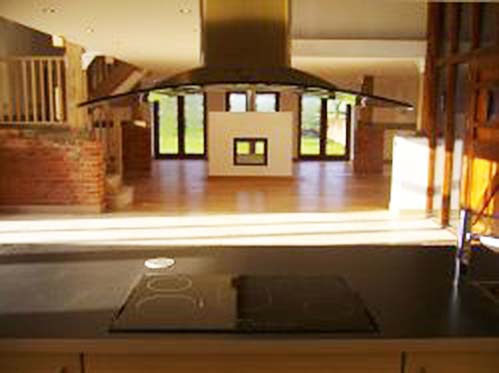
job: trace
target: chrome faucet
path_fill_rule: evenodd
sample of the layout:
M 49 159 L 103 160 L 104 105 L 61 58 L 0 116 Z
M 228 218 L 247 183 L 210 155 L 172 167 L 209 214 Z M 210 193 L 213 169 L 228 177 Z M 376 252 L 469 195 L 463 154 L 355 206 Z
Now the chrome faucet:
M 459 223 L 457 234 L 457 244 L 455 260 L 454 281 L 454 285 L 458 284 L 463 276 L 466 275 L 471 259 L 472 248 L 471 243 L 472 238 L 471 231 L 471 211 L 467 209 L 461 209 Z
M 499 237 L 492 235 L 473 234 L 471 231 L 472 225 L 472 214 L 471 210 L 465 209 L 460 210 L 460 216 L 457 237 L 457 244 L 455 260 L 454 285 L 457 285 L 466 274 L 468 270 L 471 260 L 473 248 L 472 241 L 479 241 L 482 247 L 491 249 L 495 252 L 499 253 L 499 246 L 498 248 Z M 495 219 L 496 215 L 491 217 Z

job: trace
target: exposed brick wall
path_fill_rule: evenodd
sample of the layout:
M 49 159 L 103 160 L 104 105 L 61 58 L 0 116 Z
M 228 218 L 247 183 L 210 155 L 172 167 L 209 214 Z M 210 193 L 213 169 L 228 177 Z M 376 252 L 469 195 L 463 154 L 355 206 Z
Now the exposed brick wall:
M 361 125 L 356 128 L 355 133 L 354 158 L 354 171 L 358 173 L 381 173 L 383 170 L 384 158 L 383 160 L 384 136 L 384 131 L 382 127 L 377 127 L 373 125 Z
M 373 120 L 374 108 L 371 106 L 362 106 L 358 111 L 358 121 L 355 129 L 354 142 L 354 155 L 353 164 L 355 173 L 381 173 L 383 170 L 384 129 L 380 126 L 373 125 Z M 368 94 L 373 94 L 374 90 L 374 76 L 363 76 L 361 91 Z
M 142 127 L 135 125 L 132 123 L 122 123 L 123 159 L 123 170 L 125 178 L 140 175 L 149 175 L 151 168 L 151 129 L 148 127 Z
M 9 135 L 1 134 L 0 139 L 0 205 L 19 206 L 17 205 L 92 206 L 102 211 L 104 196 L 104 164 L 101 144 L 92 141 L 82 140 L 53 139 L 48 135 L 27 136 L 23 135 Z

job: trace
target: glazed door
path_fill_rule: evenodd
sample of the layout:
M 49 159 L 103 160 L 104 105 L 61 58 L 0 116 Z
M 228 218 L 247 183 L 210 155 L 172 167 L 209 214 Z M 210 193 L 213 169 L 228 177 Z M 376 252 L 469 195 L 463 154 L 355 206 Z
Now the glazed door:
M 204 158 L 206 153 L 205 109 L 204 104 L 205 100 L 203 94 L 191 94 L 183 96 L 171 97 L 157 94 L 151 97 L 154 107 L 154 146 L 156 158 L 175 158 L 179 159 L 188 158 Z
M 348 160 L 350 151 L 350 138 L 351 106 L 344 101 L 331 99 L 325 99 L 315 96 L 310 96 L 304 95 L 301 100 L 301 116 L 299 136 L 299 154 L 301 159 L 334 160 Z

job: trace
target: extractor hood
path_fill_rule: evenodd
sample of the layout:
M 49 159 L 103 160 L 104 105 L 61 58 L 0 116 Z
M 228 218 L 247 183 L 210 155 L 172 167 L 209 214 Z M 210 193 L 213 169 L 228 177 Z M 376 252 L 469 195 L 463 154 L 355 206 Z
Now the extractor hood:
M 90 105 L 131 95 L 147 93 L 153 91 L 172 95 L 221 90 L 242 90 L 307 93 L 329 97 L 338 92 L 356 95 L 363 98 L 363 103 L 379 106 L 390 106 L 412 109 L 412 104 L 383 97 L 342 89 L 321 78 L 291 67 L 290 8 L 290 0 L 201 0 L 201 67 L 195 68 L 162 80 L 151 86 L 116 95 L 96 98 L 81 105 Z

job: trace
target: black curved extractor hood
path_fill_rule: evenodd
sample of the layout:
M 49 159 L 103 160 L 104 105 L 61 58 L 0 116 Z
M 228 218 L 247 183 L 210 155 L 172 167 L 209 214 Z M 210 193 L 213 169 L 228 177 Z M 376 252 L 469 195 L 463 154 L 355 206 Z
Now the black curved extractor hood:
M 337 92 L 351 94 L 362 97 L 364 104 L 412 109 L 412 104 L 388 98 L 340 88 L 321 78 L 291 67 L 290 10 L 290 0 L 201 0 L 201 66 L 164 79 L 153 85 L 116 95 L 96 98 L 81 104 L 81 106 L 91 105 L 132 95 L 142 94 L 154 91 L 172 95 L 221 90 L 289 91 L 299 93 L 310 93 L 325 97 L 332 96 Z

